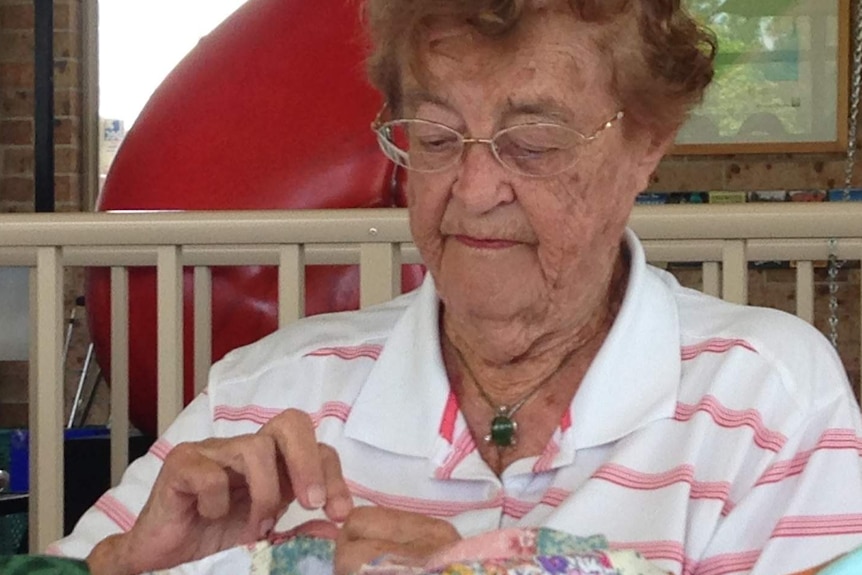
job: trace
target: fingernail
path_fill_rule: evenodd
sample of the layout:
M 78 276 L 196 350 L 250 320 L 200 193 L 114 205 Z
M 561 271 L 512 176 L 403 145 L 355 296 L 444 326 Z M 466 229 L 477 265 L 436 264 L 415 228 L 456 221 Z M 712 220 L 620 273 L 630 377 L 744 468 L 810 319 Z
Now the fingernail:
M 311 507 L 316 509 L 322 507 L 326 502 L 326 492 L 322 485 L 313 485 L 308 488 L 307 493 L 308 502 Z
M 259 528 L 259 534 L 261 538 L 265 538 L 269 535 L 275 524 L 275 520 L 271 518 L 268 518 L 261 521 Z

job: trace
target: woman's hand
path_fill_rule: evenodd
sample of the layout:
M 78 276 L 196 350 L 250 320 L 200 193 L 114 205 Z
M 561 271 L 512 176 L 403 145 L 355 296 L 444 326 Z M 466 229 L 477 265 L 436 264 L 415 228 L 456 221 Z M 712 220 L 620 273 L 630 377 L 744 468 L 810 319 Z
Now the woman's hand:
M 334 567 L 335 575 L 348 575 L 355 572 L 360 566 L 387 553 L 418 560 L 423 560 L 435 552 L 460 540 L 460 535 L 451 524 L 443 520 L 429 517 L 420 514 L 378 507 L 358 507 L 351 511 L 336 540 Z
M 177 445 L 168 455 L 147 502 L 132 529 L 127 533 L 107 539 L 94 549 L 88 560 L 92 573 L 133 573 L 170 567 L 201 558 L 227 548 L 256 541 L 266 536 L 287 506 L 295 500 L 308 509 L 323 509 L 328 518 L 337 522 L 344 521 L 352 508 L 352 499 L 342 475 L 338 456 L 331 447 L 317 442 L 312 422 L 307 414 L 291 408 L 273 418 L 257 434 Z

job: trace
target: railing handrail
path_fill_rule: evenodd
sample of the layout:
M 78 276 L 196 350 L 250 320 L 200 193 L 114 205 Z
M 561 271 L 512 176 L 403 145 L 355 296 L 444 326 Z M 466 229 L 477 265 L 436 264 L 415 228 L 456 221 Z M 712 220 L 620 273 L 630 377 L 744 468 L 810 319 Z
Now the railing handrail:
M 371 209 L 317 210 L 221 211 L 147 211 L 90 213 L 0 214 L 0 247 L 28 247 L 67 245 L 82 246 L 113 245 L 117 246 L 180 245 L 318 244 L 335 243 L 394 243 L 411 241 L 406 209 L 377 208 Z M 629 224 L 643 240 L 666 239 L 704 240 L 711 239 L 836 238 L 857 238 L 862 236 L 862 203 L 760 203 L 721 205 L 680 205 L 636 206 Z M 98 227 L 99 235 L 93 235 L 93 227 Z

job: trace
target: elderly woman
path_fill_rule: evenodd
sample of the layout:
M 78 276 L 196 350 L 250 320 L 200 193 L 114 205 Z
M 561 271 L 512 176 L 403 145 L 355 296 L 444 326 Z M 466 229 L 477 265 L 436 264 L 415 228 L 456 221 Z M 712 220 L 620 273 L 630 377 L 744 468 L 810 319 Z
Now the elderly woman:
M 373 127 L 386 154 L 406 171 L 412 234 L 430 274 L 419 290 L 369 310 L 305 319 L 227 357 L 212 369 L 208 392 L 194 400 L 147 456 L 131 466 L 120 486 L 105 495 L 58 550 L 88 559 L 95 573 L 132 573 L 184 563 L 290 528 L 336 539 L 336 571 L 345 574 L 385 552 L 421 558 L 464 537 L 513 526 L 545 526 L 578 535 L 602 534 L 616 547 L 632 547 L 671 574 L 786 574 L 816 566 L 862 544 L 862 422 L 840 364 L 828 344 L 809 326 L 780 312 L 734 306 L 680 287 L 669 275 L 646 266 L 642 246 L 625 227 L 632 205 L 712 76 L 713 39 L 672 0 L 370 0 L 367 7 L 374 48 L 369 69 L 386 102 Z

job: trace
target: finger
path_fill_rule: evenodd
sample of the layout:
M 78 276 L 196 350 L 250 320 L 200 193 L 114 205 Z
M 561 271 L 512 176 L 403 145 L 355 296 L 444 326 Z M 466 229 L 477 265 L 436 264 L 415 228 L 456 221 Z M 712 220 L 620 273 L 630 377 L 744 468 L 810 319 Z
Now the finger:
M 356 507 L 351 511 L 342 527 L 342 536 L 349 541 L 365 539 L 378 540 L 388 540 L 404 544 L 419 541 L 430 548 L 436 548 L 460 540 L 460 535 L 451 524 L 444 520 L 406 511 L 373 506 Z
M 249 504 L 246 538 L 251 541 L 266 537 L 273 527 L 282 508 L 288 502 L 284 501 L 279 478 L 276 447 L 271 437 L 263 435 L 249 435 L 227 441 L 202 442 L 202 453 L 233 471 L 234 484 L 242 481 L 248 492 Z
M 339 537 L 336 542 L 333 564 L 334 568 L 334 575 L 349 575 L 355 573 L 364 565 L 384 555 L 396 555 L 400 557 L 413 558 L 418 562 L 421 558 L 404 545 L 391 541 L 385 540 L 367 539 L 351 541 L 347 541 Z
M 343 476 L 339 457 L 337 453 L 331 446 L 321 443 L 318 447 L 325 476 L 327 499 L 324 509 L 327 516 L 334 521 L 341 522 L 347 519 L 348 515 L 353 508 L 353 500 L 348 486 Z
M 181 506 L 183 499 L 193 498 L 199 515 L 208 519 L 217 519 L 226 516 L 230 509 L 230 480 L 227 470 L 221 465 L 204 455 L 192 444 L 182 444 L 175 447 L 168 456 L 154 488 L 153 492 L 165 498 L 164 503 L 169 507 L 176 505 Z M 168 489 L 161 489 L 162 484 Z
M 294 409 L 288 409 L 266 424 L 259 433 L 273 438 L 279 453 L 284 462 L 292 492 L 303 507 L 307 509 L 319 509 L 325 505 L 327 496 L 325 475 L 320 452 L 312 421 L 307 413 Z

